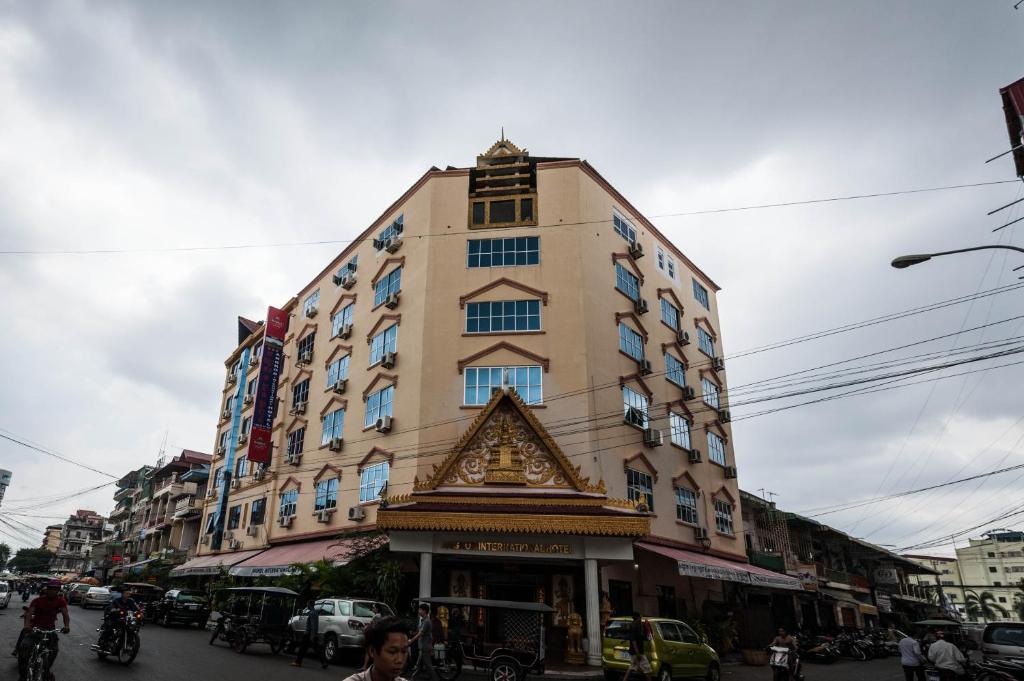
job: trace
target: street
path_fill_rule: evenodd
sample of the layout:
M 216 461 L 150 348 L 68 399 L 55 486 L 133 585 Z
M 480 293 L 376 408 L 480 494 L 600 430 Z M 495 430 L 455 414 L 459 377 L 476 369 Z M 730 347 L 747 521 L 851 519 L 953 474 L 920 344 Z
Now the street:
M 268 646 L 256 644 L 240 656 L 219 642 L 213 646 L 208 645 L 209 631 L 181 626 L 166 628 L 149 623 L 142 631 L 142 647 L 138 657 L 129 667 L 122 667 L 117 662 L 101 661 L 89 648 L 96 640 L 101 611 L 71 607 L 72 632 L 61 638 L 60 653 L 54 669 L 57 681 L 78 681 L 131 679 L 144 678 L 148 681 L 186 681 L 192 679 L 218 678 L 224 681 L 247 681 L 253 679 L 342 679 L 355 672 L 361 655 L 349 654 L 342 665 L 334 665 L 323 671 L 315 659 L 307 659 L 301 669 L 290 667 L 291 655 L 271 655 Z M 842 661 L 830 666 L 806 664 L 805 674 L 808 681 L 898 681 L 903 676 L 896 658 L 862 663 Z M 0 638 L 3 652 L 13 648 L 21 625 L 20 606 L 0 611 Z M 762 681 L 771 677 L 767 667 L 726 666 L 721 677 L 733 681 Z M 0 660 L 0 679 L 16 679 L 16 660 L 5 653 Z M 483 678 L 467 672 L 464 677 Z

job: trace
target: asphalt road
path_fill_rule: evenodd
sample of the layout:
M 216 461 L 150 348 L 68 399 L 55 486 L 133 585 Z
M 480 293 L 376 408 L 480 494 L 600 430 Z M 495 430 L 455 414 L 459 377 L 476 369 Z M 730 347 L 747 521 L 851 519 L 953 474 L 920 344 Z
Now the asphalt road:
M 208 631 L 180 625 L 164 628 L 149 622 L 141 631 L 142 645 L 138 658 L 129 666 L 123 667 L 115 661 L 100 661 L 90 647 L 96 640 L 101 610 L 85 610 L 74 605 L 70 610 L 72 621 L 71 633 L 61 637 L 59 656 L 53 670 L 58 681 L 207 681 L 268 681 L 314 679 L 343 679 L 355 672 L 362 654 L 347 655 L 343 662 L 322 670 L 317 660 L 307 658 L 302 668 L 290 667 L 292 657 L 284 654 L 272 655 L 267 645 L 257 643 L 240 655 L 227 648 L 223 642 L 210 646 Z M 841 661 L 832 665 L 805 665 L 806 681 L 902 681 L 903 677 L 898 657 L 868 662 Z M 21 628 L 21 603 L 12 603 L 11 607 L 0 611 L 0 681 L 13 681 L 17 678 L 16 659 L 9 655 Z M 722 676 L 725 681 L 770 681 L 772 672 L 766 667 L 725 666 Z M 479 681 L 485 677 L 466 672 L 462 676 L 469 681 Z

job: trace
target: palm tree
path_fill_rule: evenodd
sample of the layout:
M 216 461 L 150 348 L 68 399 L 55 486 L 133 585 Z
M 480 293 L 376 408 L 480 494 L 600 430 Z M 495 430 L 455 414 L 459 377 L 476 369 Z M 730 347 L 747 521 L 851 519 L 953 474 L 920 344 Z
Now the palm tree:
M 1024 593 L 1015 593 L 1012 608 L 1017 617 L 1018 621 L 1024 621 Z
M 4 567 L 10 558 L 11 554 L 11 549 L 9 545 L 5 543 L 0 543 L 0 569 L 4 568 Z
M 966 597 L 965 602 L 967 614 L 970 619 L 975 620 L 980 616 L 985 623 L 991 619 L 998 619 L 999 616 L 1006 617 L 1007 611 L 1003 606 L 999 605 L 996 598 L 991 592 L 986 591 L 979 593 L 972 591 L 968 591 Z

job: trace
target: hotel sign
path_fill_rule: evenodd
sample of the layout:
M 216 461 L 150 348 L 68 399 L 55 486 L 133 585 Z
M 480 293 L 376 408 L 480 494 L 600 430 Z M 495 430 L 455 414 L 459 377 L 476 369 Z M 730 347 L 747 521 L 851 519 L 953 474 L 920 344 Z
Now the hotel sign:
M 269 464 L 271 459 L 272 445 L 272 431 L 277 402 L 277 387 L 284 360 L 283 351 L 284 338 L 288 328 L 288 313 L 279 309 L 270 307 L 268 311 L 264 337 L 262 358 L 257 379 L 257 388 L 254 400 L 253 420 L 247 454 L 247 458 L 251 463 Z
M 488 541 L 482 540 L 461 540 L 459 541 L 446 541 L 441 543 L 441 549 L 457 552 L 467 551 L 491 553 L 521 553 L 552 555 L 573 555 L 573 545 L 566 543 L 531 542 Z

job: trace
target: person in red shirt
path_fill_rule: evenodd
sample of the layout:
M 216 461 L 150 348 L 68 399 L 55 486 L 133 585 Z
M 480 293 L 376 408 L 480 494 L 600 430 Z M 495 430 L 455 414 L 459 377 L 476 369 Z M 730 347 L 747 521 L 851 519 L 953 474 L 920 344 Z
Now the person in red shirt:
M 56 628 L 56 619 L 59 613 L 63 618 L 63 627 L 60 632 L 67 634 L 70 630 L 70 619 L 66 600 L 59 594 L 60 584 L 58 580 L 51 580 L 45 585 L 42 595 L 32 601 L 24 617 L 24 624 L 18 646 L 19 670 L 19 681 L 24 681 L 27 677 L 29 656 L 36 641 L 36 635 L 32 633 L 33 628 L 50 631 Z M 58 654 L 57 637 L 50 635 L 48 641 L 53 653 L 50 661 L 51 667 Z

